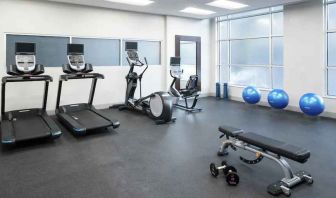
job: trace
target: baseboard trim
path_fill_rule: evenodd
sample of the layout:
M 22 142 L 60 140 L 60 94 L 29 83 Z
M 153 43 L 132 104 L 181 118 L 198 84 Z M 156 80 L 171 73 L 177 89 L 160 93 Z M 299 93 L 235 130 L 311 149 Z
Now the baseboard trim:
M 301 113 L 304 115 L 301 110 L 298 106 L 289 106 L 284 109 L 285 111 L 289 111 Z M 320 117 L 322 117 L 336 119 L 336 113 L 329 112 L 325 112 L 321 114 Z M 260 102 L 256 105 L 258 106 L 267 107 L 271 108 L 269 104 L 267 102 L 263 101 Z M 243 99 L 239 97 L 232 97 L 231 95 L 230 100 L 231 100 L 244 103 Z

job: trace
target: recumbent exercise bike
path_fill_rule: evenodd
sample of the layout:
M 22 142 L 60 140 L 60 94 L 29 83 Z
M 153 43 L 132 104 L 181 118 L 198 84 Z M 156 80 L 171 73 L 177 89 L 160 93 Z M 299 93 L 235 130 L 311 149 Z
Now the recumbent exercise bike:
M 196 108 L 197 100 L 198 102 L 199 93 L 198 86 L 197 88 L 198 82 L 198 76 L 196 75 L 192 75 L 190 76 L 188 82 L 187 80 L 186 88 L 184 89 L 177 90 L 175 87 L 177 79 L 180 79 L 183 72 L 180 65 L 181 59 L 180 57 L 171 57 L 170 60 L 170 74 L 173 79 L 173 80 L 170 86 L 170 94 L 178 99 L 177 100 L 174 106 L 180 109 L 190 112 L 199 112 L 203 110 L 200 108 Z M 183 98 L 185 102 L 185 105 L 183 105 L 179 104 L 179 99 Z M 189 99 L 193 97 L 193 101 L 191 106 L 188 105 L 188 99 Z
M 144 74 L 148 68 L 148 63 L 146 57 L 144 58 L 144 62 L 140 60 L 137 52 L 138 48 L 138 42 L 125 42 L 125 49 L 127 52 L 127 60 L 129 64 L 130 68 L 126 78 L 127 85 L 126 92 L 125 100 L 124 104 L 111 106 L 111 108 L 118 108 L 120 111 L 125 110 L 131 110 L 140 112 L 144 113 L 150 117 L 155 120 L 156 124 L 163 124 L 169 122 L 174 122 L 177 118 L 172 117 L 173 105 L 172 97 L 166 92 L 156 92 L 149 95 L 145 97 L 142 97 L 142 86 L 141 82 Z M 135 99 L 134 95 L 138 84 L 138 80 L 140 87 L 140 99 Z M 136 67 L 142 67 L 145 66 L 145 69 L 139 74 L 133 70 Z

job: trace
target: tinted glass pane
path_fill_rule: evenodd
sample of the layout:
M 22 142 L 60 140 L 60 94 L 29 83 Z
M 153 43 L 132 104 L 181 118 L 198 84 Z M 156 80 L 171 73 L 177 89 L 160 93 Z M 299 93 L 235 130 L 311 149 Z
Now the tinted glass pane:
M 328 7 L 328 29 L 335 29 L 336 27 L 336 4 L 329 4 Z
M 281 67 L 273 67 L 272 70 L 273 84 L 273 88 L 278 89 L 282 89 L 283 87 L 283 68 Z
M 329 33 L 328 36 L 328 66 L 336 66 L 336 33 Z
M 36 63 L 41 64 L 47 67 L 54 67 L 61 66 L 67 62 L 67 45 L 69 42 L 69 38 L 65 37 L 59 37 L 39 36 L 35 36 L 13 35 L 7 35 L 6 40 L 6 65 L 15 64 L 15 42 L 29 42 L 36 43 Z
M 272 42 L 272 64 L 275 65 L 279 65 L 279 66 L 283 65 L 283 38 L 281 37 L 273 37 Z
M 138 42 L 138 51 L 140 59 L 142 59 L 145 57 L 146 57 L 149 65 L 160 65 L 161 63 L 161 42 L 159 41 L 136 41 L 132 40 L 132 42 Z M 123 55 L 123 59 L 122 61 L 123 65 L 128 65 L 127 60 L 126 61 L 127 54 L 125 50 L 125 42 L 127 41 L 123 41 L 123 49 L 122 47 Z
M 238 85 L 251 86 L 249 85 L 253 86 L 265 88 L 270 88 L 271 81 L 270 78 L 269 68 L 263 67 L 249 67 L 231 66 L 230 77 L 230 83 Z
M 268 65 L 269 63 L 269 43 L 267 38 L 259 39 L 239 40 L 231 41 L 231 58 L 232 64 L 237 64 L 258 65 Z
M 283 12 L 278 12 L 280 13 L 276 13 L 272 14 L 272 34 L 275 35 L 283 35 Z
M 222 21 L 224 22 L 220 22 L 220 40 L 223 40 L 228 39 L 228 21 Z
M 269 36 L 270 30 L 270 19 L 269 15 L 261 15 L 263 16 L 258 16 L 252 17 L 233 20 L 231 21 L 231 25 L 230 34 L 231 38 L 243 38 L 256 37 L 260 37 Z
M 228 65 L 229 62 L 228 61 L 229 57 L 228 52 L 228 41 L 223 41 L 221 42 L 220 43 L 220 65 Z
M 86 62 L 89 63 L 93 64 L 95 66 L 115 66 L 120 65 L 120 40 L 112 39 L 107 39 L 87 38 L 73 38 L 71 43 L 80 44 L 84 44 L 84 49 Z

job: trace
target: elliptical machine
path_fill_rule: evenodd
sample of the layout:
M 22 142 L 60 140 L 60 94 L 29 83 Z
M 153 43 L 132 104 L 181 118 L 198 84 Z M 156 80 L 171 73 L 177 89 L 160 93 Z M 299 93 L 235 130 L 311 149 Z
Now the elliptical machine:
M 125 110 L 131 110 L 140 112 L 144 113 L 154 120 L 158 124 L 163 124 L 169 122 L 173 122 L 177 119 L 172 116 L 173 104 L 172 97 L 166 92 L 156 92 L 142 98 L 142 86 L 141 82 L 144 74 L 148 68 L 148 63 L 146 57 L 144 58 L 144 62 L 141 61 L 139 57 L 137 52 L 138 48 L 138 42 L 125 42 L 125 49 L 127 52 L 127 60 L 129 64 L 130 68 L 126 78 L 127 85 L 126 92 L 125 100 L 124 104 L 111 106 L 110 108 L 118 108 L 120 111 Z M 134 95 L 138 84 L 138 80 L 140 87 L 140 98 L 135 100 Z M 139 74 L 134 71 L 134 67 L 142 67 L 145 66 L 145 69 Z
M 183 75 L 183 69 L 182 71 L 180 63 L 182 58 L 178 57 L 171 57 L 170 60 L 170 74 L 173 79 L 173 80 L 170 86 L 170 91 L 169 93 L 173 96 L 177 98 L 177 100 L 174 106 L 180 109 L 190 112 L 199 112 L 203 110 L 200 108 L 196 108 L 197 100 L 198 102 L 199 92 L 197 87 L 198 83 L 198 76 L 196 75 L 192 75 L 190 76 L 188 82 L 187 80 L 186 88 L 184 89 L 177 90 L 175 87 L 176 80 L 181 78 L 182 73 Z M 185 102 L 185 105 L 180 105 L 179 103 L 179 99 L 183 98 Z M 193 101 L 191 106 L 188 105 L 188 99 L 193 97 Z

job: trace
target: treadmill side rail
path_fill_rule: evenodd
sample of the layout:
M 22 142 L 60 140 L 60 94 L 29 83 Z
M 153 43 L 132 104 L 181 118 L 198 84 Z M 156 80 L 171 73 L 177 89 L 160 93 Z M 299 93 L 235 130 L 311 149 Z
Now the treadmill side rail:
M 60 80 L 64 81 L 78 79 L 103 79 L 105 78 L 103 74 L 95 73 L 78 73 L 74 74 L 65 74 L 60 76 Z
M 47 81 L 52 82 L 53 80 L 53 78 L 51 76 L 47 75 L 31 76 L 33 75 L 25 75 L 21 76 L 6 76 L 2 78 L 2 82 L 4 83 L 13 82 L 21 82 L 42 81 Z
M 60 137 L 62 133 L 61 131 L 54 121 L 47 115 L 46 110 L 49 83 L 53 80 L 51 76 L 47 75 L 40 75 L 36 76 L 30 75 L 24 75 L 20 76 L 6 76 L 2 78 L 1 115 L 1 142 L 6 145 L 15 143 L 19 141 L 23 141 L 28 140 L 39 138 L 50 137 L 54 139 Z M 42 108 L 38 109 L 30 109 L 18 110 L 6 112 L 5 109 L 6 99 L 5 95 L 6 91 L 6 84 L 14 82 L 30 82 L 33 81 L 45 81 L 44 92 L 44 96 L 42 104 Z M 39 126 L 40 128 L 36 127 Z
M 1 140 L 2 144 L 11 144 L 15 143 L 14 129 L 13 128 L 12 123 L 8 120 L 3 120 L 1 123 Z

